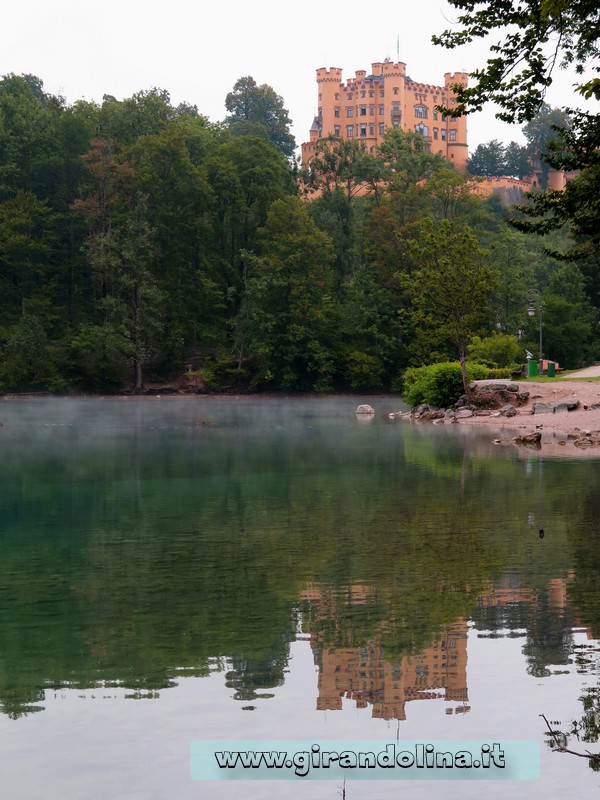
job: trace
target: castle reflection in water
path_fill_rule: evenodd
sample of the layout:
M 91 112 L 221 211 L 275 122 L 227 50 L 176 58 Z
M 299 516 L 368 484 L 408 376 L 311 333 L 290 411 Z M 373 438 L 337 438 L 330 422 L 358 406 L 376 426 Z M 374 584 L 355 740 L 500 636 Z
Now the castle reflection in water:
M 397 662 L 387 657 L 377 634 L 356 644 L 332 645 L 332 622 L 339 618 L 340 607 L 367 606 L 373 602 L 376 591 L 371 586 L 355 585 L 343 596 L 310 585 L 303 591 L 301 599 L 310 609 L 310 614 L 303 616 L 302 631 L 309 636 L 318 672 L 317 710 L 341 710 L 344 700 L 354 701 L 356 708 L 372 707 L 372 718 L 406 720 L 408 702 L 435 699 L 457 704 L 444 707 L 446 714 L 462 714 L 470 711 L 467 681 L 467 648 L 469 620 L 460 618 L 445 626 L 430 645 L 416 653 L 402 656 Z M 502 585 L 488 588 L 477 596 L 477 606 L 486 609 L 500 609 L 520 604 L 531 604 L 536 602 L 536 591 L 520 586 Z M 550 580 L 546 589 L 551 606 L 563 610 L 567 602 L 567 580 L 557 578 Z

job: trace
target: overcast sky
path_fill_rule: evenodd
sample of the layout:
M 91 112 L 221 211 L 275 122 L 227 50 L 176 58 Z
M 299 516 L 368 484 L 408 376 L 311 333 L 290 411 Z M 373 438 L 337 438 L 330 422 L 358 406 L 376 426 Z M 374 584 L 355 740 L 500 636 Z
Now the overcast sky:
M 43 80 L 46 92 L 63 95 L 70 104 L 81 98 L 100 102 L 105 92 L 121 99 L 143 89 L 158 87 L 169 91 L 174 104 L 186 100 L 215 122 L 225 118 L 224 98 L 239 77 L 251 74 L 258 83 L 268 83 L 281 95 L 292 120 L 297 143 L 307 140 L 317 103 L 316 67 L 342 67 L 345 79 L 359 69 L 369 69 L 371 63 L 389 57 L 396 61 L 398 36 L 400 57 L 413 80 L 440 85 L 445 71 L 472 70 L 484 63 L 488 52 L 482 42 L 452 51 L 432 46 L 431 35 L 449 27 L 457 14 L 444 0 L 420 0 L 370 4 L 351 0 L 341 3 L 294 3 L 266 0 L 201 3 L 179 0 L 105 0 L 96 4 L 79 0 L 23 0 L 3 6 L 0 33 L 0 73 L 33 73 Z M 519 128 L 495 121 L 492 108 L 469 119 L 468 127 L 470 148 L 493 139 L 523 141 Z M 572 79 L 564 75 L 547 97 L 551 105 L 574 105 Z

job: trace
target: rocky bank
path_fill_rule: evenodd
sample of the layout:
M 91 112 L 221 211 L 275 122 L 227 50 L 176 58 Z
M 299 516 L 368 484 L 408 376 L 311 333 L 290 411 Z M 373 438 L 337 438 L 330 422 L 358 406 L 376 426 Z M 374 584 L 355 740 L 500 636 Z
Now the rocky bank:
M 562 446 L 573 443 L 578 449 L 600 448 L 600 382 L 564 379 L 556 382 L 477 381 L 471 384 L 473 393 L 471 398 L 462 397 L 453 410 L 437 409 L 427 406 L 419 406 L 409 412 L 397 414 L 401 419 L 417 422 L 429 422 L 435 424 L 489 425 L 501 430 L 492 432 L 495 442 L 514 441 L 520 438 L 527 440 L 516 443 Z

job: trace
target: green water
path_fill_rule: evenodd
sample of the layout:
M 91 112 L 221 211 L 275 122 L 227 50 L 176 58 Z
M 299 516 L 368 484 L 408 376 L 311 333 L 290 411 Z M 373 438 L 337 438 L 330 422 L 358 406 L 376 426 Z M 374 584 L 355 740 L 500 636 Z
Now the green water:
M 600 623 L 599 460 L 545 459 L 538 451 L 494 446 L 490 430 L 410 425 L 386 417 L 399 403 L 389 397 L 372 400 L 379 413 L 369 422 L 355 419 L 356 399 L 150 399 L 4 401 L 0 408 L 0 702 L 0 735 L 7 760 L 4 797 L 164 798 L 205 796 L 207 787 L 187 778 L 187 749 L 192 738 L 298 738 L 329 735 L 458 738 L 489 736 L 538 739 L 543 747 L 542 777 L 536 785 L 511 787 L 512 797 L 565 797 L 576 780 L 583 798 L 597 791 L 600 777 L 581 759 L 550 751 L 541 712 L 557 723 L 575 750 L 596 749 Z M 355 784 L 348 798 L 399 796 L 391 786 Z M 279 797 L 284 783 L 242 789 L 246 797 Z M 422 784 L 410 796 L 433 798 L 444 784 Z M 481 786 L 463 785 L 448 796 L 480 797 Z M 212 784 L 208 797 L 234 797 L 228 784 Z M 337 797 L 337 787 L 322 783 L 318 797 Z M 308 798 L 308 788 L 295 785 L 284 790 Z M 489 785 L 486 794 L 504 796 L 502 786 Z M 443 650 L 454 636 L 458 655 Z

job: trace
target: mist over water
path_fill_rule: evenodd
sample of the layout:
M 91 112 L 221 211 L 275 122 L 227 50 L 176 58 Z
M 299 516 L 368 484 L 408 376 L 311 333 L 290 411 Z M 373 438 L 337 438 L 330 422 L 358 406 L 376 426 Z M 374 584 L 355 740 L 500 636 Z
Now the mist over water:
M 382 737 L 393 727 L 400 738 L 514 737 L 517 731 L 542 742 L 548 777 L 514 797 L 558 797 L 575 777 L 594 782 L 592 771 L 548 751 L 538 713 L 555 713 L 564 724 L 585 720 L 581 698 L 597 703 L 598 664 L 594 656 L 600 611 L 597 484 L 600 462 L 545 459 L 539 452 L 495 447 L 489 430 L 454 426 L 416 426 L 387 418 L 399 405 L 394 397 L 368 398 L 377 415 L 366 422 L 353 414 L 361 398 L 334 398 L 193 398 L 19 399 L 0 402 L 0 692 L 0 735 L 15 757 L 6 779 L 15 797 L 38 797 L 48 768 L 60 797 L 73 782 L 90 797 L 115 796 L 110 780 L 143 797 L 196 797 L 198 788 L 186 782 L 187 743 L 193 738 L 300 738 L 321 735 Z M 131 764 L 132 740 L 153 754 L 168 782 L 163 794 L 152 794 L 158 766 L 140 774 Z M 390 788 L 366 787 L 352 788 L 352 797 L 397 796 Z M 74 770 L 65 762 L 66 741 L 86 768 Z M 89 777 L 101 765 L 114 765 L 92 791 Z M 281 784 L 271 784 L 271 793 L 243 788 L 248 797 L 277 797 Z M 210 796 L 234 797 L 227 785 L 214 785 Z M 19 758 L 32 763 L 23 790 Z M 77 742 L 69 733 L 73 726 L 90 731 Z M 40 754 L 50 740 L 51 768 Z M 424 787 L 414 797 L 435 796 Z

